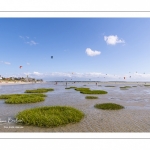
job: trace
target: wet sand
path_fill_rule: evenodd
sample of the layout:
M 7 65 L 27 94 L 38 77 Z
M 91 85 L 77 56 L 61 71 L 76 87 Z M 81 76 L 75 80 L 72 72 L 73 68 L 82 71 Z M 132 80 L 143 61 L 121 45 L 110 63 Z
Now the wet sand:
M 0 119 L 1 117 L 0 126 L 0 132 L 150 132 L 150 87 L 143 86 L 146 83 L 111 83 L 113 82 L 98 83 L 98 86 L 96 86 L 95 82 L 85 83 L 80 82 L 74 84 L 70 82 L 67 87 L 73 86 L 82 87 L 88 87 L 92 89 L 99 89 L 108 91 L 108 94 L 100 95 L 94 95 L 99 97 L 94 100 L 89 100 L 85 99 L 86 94 L 82 94 L 77 91 L 70 89 L 66 90 L 65 82 L 58 82 L 56 86 L 53 82 L 43 84 L 26 85 L 4 86 L 0 86 L 0 94 L 7 93 L 23 93 L 27 89 L 31 89 L 35 88 L 44 87 L 54 88 L 55 90 L 47 93 L 47 96 L 44 102 L 37 103 L 33 104 L 5 104 L 3 100 L 0 100 Z M 28 108 L 32 108 L 42 106 L 55 106 L 53 105 L 71 106 L 76 108 L 84 112 L 85 116 L 79 123 L 71 124 L 66 125 L 53 128 L 44 128 L 31 126 L 27 126 L 19 125 L 15 123 L 15 116 L 18 112 Z M 94 105 L 98 103 L 106 103 L 108 102 L 116 103 L 124 106 L 125 108 L 121 110 L 102 110 L 94 108 Z M 138 86 L 136 87 L 129 88 L 126 90 L 121 90 L 119 86 Z M 109 85 L 113 85 L 116 87 L 104 87 Z M 10 121 L 8 124 L 8 116 Z M 7 120 L 5 123 L 1 122 Z

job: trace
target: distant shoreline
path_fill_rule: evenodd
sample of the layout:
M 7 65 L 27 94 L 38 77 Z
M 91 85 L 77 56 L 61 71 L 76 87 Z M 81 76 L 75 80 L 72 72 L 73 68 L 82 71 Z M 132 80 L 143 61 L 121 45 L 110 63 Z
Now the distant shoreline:
M 93 83 L 91 82 L 104 83 L 150 83 L 150 81 L 44 81 L 48 83 L 49 82 L 59 82 L 57 83 L 62 82 L 69 82 L 67 83 L 71 82 L 69 83 L 75 82 L 76 83 L 80 82 L 84 82 L 88 83 L 86 82 Z
M 10 82 L 0 81 L 0 85 L 11 85 L 24 84 L 30 84 L 41 83 L 45 83 L 43 82 L 20 82 L 22 81 L 18 82 L 20 81 L 16 82 Z
M 72 83 L 83 83 L 81 82 L 86 83 L 96 83 L 96 82 L 100 84 L 100 83 L 109 84 L 150 84 L 150 81 L 44 81 L 42 82 L 38 81 L 34 82 L 30 82 L 16 81 L 17 82 L 9 81 L 0 81 L 0 85 L 10 85 L 25 84 L 30 84 L 45 83 L 56 83 L 57 82 L 58 83 L 63 82 L 67 83 L 65 82 Z

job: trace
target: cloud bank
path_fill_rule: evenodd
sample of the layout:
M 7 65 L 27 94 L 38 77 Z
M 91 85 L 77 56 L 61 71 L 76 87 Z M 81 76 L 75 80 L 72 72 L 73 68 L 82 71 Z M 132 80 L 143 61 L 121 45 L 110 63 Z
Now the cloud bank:
M 29 77 L 38 78 L 46 79 L 44 78 L 51 79 L 58 79 L 62 80 L 67 79 L 69 82 L 72 78 L 72 80 L 87 80 L 87 81 L 91 80 L 95 81 L 93 80 L 100 81 L 112 81 L 110 80 L 115 81 L 145 81 L 143 80 L 149 81 L 150 79 L 150 74 L 136 73 L 120 75 L 116 74 L 117 75 L 112 74 L 108 74 L 99 72 L 89 72 L 85 73 L 73 72 L 75 73 L 69 72 L 55 72 L 47 73 L 33 72 L 31 73 L 27 72 L 29 73 L 24 73 L 24 75 L 29 75 Z M 125 80 L 124 78 L 125 76 Z

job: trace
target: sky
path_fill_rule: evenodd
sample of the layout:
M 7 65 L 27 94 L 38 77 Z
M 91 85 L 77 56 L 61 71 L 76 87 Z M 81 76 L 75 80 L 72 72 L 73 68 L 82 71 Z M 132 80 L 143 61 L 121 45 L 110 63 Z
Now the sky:
M 58 80 L 65 81 L 74 81 L 78 80 L 91 81 L 150 81 L 150 38 L 150 18 L 0 18 L 0 75 L 3 77 L 25 77 L 27 76 L 38 79 L 42 79 L 48 81 L 54 81 Z

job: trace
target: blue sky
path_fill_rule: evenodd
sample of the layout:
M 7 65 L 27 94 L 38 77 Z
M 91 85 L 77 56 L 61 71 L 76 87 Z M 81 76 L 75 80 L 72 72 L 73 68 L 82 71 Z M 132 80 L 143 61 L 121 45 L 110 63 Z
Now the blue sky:
M 8 77 L 12 76 L 17 77 L 25 77 L 27 74 L 29 77 L 40 78 L 47 80 L 84 80 L 88 81 L 89 79 L 93 80 L 116 81 L 146 81 L 150 80 L 150 66 L 149 68 L 150 60 L 149 58 L 150 54 L 150 18 L 0 18 L 0 75 L 4 77 Z M 24 66 L 20 69 L 18 66 Z M 54 59 L 50 59 L 52 55 Z

